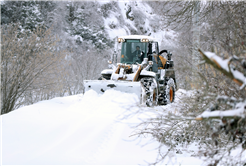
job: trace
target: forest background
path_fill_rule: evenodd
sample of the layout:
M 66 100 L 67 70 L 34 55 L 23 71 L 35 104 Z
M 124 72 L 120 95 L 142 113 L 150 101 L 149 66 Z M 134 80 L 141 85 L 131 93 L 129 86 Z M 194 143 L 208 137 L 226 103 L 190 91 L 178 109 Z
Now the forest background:
M 196 94 L 193 99 L 188 99 L 182 108 L 182 119 L 179 115 L 179 123 L 188 122 L 188 127 L 183 125 L 178 132 L 185 132 L 196 140 L 200 140 L 200 144 L 207 144 L 210 140 L 209 147 L 200 153 L 211 158 L 211 163 L 215 164 L 221 161 L 226 152 L 222 154 L 223 148 L 231 149 L 239 145 L 245 150 L 246 145 L 245 132 L 245 119 L 240 117 L 216 120 L 210 118 L 204 122 L 191 121 L 187 122 L 187 117 L 196 117 L 206 110 L 222 110 L 235 109 L 235 105 L 239 103 L 245 104 L 246 93 L 244 88 L 239 86 L 224 74 L 205 62 L 200 54 L 196 54 L 200 64 L 194 64 L 192 58 L 194 51 L 202 50 L 214 52 L 223 59 L 235 56 L 238 60 L 234 62 L 234 68 L 245 75 L 246 39 L 246 5 L 245 1 L 187 1 L 129 1 L 125 2 L 109 1 L 1 1 L 1 114 L 5 114 L 23 106 L 32 104 L 42 100 L 47 100 L 52 98 L 83 93 L 83 80 L 98 79 L 101 71 L 107 67 L 107 61 L 119 51 L 115 43 L 118 35 L 148 35 L 158 38 L 161 44 L 161 49 L 168 49 L 172 51 L 175 66 L 178 88 L 189 90 L 197 89 Z M 172 134 L 175 128 L 163 131 L 163 125 L 151 130 L 153 136 L 159 138 L 160 142 L 165 143 L 167 136 L 175 141 L 169 146 L 173 148 L 175 144 L 181 141 L 190 143 L 192 141 L 186 137 L 180 138 L 182 134 Z M 199 45 L 194 46 L 195 34 L 198 27 Z M 171 120 L 166 117 L 162 118 L 170 121 L 170 127 L 177 125 L 176 120 Z M 197 83 L 194 85 L 194 70 L 197 66 L 199 69 L 196 76 Z M 218 96 L 225 96 L 222 101 L 218 102 Z M 221 129 L 211 130 L 213 125 Z M 231 127 L 233 123 L 237 124 L 235 128 Z M 194 18 L 198 18 L 198 22 L 194 22 Z M 222 121 L 224 125 L 217 125 Z M 234 164 L 241 162 L 235 160 Z M 222 162 L 233 162 L 228 160 Z M 212 148 L 215 144 L 217 148 Z M 216 155 L 220 156 L 215 159 Z

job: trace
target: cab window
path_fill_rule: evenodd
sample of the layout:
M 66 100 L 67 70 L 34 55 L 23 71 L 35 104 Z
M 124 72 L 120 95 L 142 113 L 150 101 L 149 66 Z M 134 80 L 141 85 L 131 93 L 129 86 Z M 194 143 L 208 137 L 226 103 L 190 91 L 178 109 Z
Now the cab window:
M 130 40 L 122 43 L 121 56 L 121 63 L 133 64 L 134 63 L 139 62 L 137 63 L 142 63 L 144 57 L 145 59 L 147 56 L 146 51 L 147 53 L 147 43 L 141 42 L 138 40 Z

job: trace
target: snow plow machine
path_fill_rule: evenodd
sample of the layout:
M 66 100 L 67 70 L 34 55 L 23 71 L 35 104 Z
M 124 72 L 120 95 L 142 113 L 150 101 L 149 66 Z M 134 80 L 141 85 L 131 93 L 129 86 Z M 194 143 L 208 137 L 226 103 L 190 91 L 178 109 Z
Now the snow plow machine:
M 176 83 L 174 67 L 174 64 L 171 58 L 172 55 L 170 51 L 166 50 L 163 50 L 159 52 L 159 48 L 157 40 L 149 36 L 131 35 L 129 36 L 124 36 L 118 37 L 118 42 L 121 43 L 121 52 L 120 63 L 116 63 L 116 65 L 111 61 L 109 61 L 109 69 L 106 69 L 101 72 L 101 77 L 97 80 L 84 80 L 84 92 L 85 92 L 91 89 L 95 90 L 98 93 L 103 93 L 109 89 L 113 89 L 124 92 L 129 93 L 136 93 L 140 100 L 140 104 L 146 105 L 148 106 L 165 105 L 173 102 L 175 98 Z

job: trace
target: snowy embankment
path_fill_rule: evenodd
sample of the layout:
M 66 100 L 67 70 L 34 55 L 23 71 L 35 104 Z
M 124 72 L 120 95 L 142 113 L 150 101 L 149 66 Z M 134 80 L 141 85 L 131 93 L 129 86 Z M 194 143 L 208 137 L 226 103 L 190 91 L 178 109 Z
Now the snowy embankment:
M 84 94 L 52 99 L 53 100 L 42 101 L 32 105 L 23 107 L 5 115 L 1 116 L 2 120 L 2 164 L 5 165 L 53 165 L 57 164 L 62 165 L 71 165 L 75 164 L 84 165 L 98 164 L 102 165 L 117 164 L 136 164 L 145 165 L 155 161 L 158 154 L 157 148 L 159 143 L 153 141 L 149 138 L 129 137 L 134 130 L 133 126 L 139 123 L 143 119 L 156 116 L 155 111 L 162 107 L 149 108 L 143 107 L 146 111 L 134 115 L 134 112 L 139 111 L 137 95 L 132 94 L 128 94 L 112 90 L 106 91 L 103 95 L 99 95 L 94 91 L 90 90 Z M 167 158 L 163 164 L 195 164 L 199 165 L 203 162 L 186 154 L 181 154 L 176 158 Z M 183 96 L 180 89 L 176 94 L 177 99 Z M 179 104 L 176 102 L 166 107 L 172 108 Z
M 116 11 L 108 11 L 109 17 L 104 18 L 104 26 L 111 40 L 115 41 L 115 37 L 131 35 L 134 33 L 131 31 L 135 31 L 138 33 L 135 35 L 144 35 L 148 36 L 149 35 L 157 40 L 160 48 L 162 49 L 166 49 L 170 50 L 177 45 L 176 39 L 178 33 L 170 29 L 165 29 L 165 30 L 157 28 L 156 27 L 160 26 L 160 17 L 154 13 L 153 9 L 149 5 L 143 1 L 118 1 L 117 4 L 118 7 Z M 129 9 L 130 6 L 132 11 L 128 14 L 135 18 L 135 21 L 131 21 L 131 20 L 127 18 L 126 14 Z M 108 3 L 108 1 L 98 1 L 99 4 L 103 4 Z M 115 44 L 115 48 L 117 47 Z

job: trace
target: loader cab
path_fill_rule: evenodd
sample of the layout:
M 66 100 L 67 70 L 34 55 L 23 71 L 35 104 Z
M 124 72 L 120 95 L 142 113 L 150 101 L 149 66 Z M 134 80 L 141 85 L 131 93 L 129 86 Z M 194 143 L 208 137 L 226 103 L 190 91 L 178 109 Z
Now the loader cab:
M 148 61 L 152 61 L 153 63 L 151 70 L 154 72 L 158 72 L 158 63 L 160 59 L 159 58 L 159 49 L 158 42 L 151 42 L 149 43 L 148 44 L 148 51 L 147 53 Z
M 126 41 L 122 42 L 121 57 L 121 63 L 131 64 L 138 63 L 142 63 L 143 59 L 147 57 L 148 48 L 148 44 L 147 42 L 143 42 L 139 39 L 126 39 L 124 40 Z
M 120 57 L 121 59 L 121 63 L 131 64 L 142 63 L 142 62 L 144 58 L 148 58 L 150 60 L 148 61 L 153 61 L 154 63 L 158 63 L 158 59 L 156 59 L 156 57 L 158 58 L 159 53 L 159 49 L 158 42 L 157 40 L 149 36 L 137 35 L 131 35 L 129 36 L 122 36 L 118 38 L 118 42 L 121 43 L 121 52 Z M 140 53 L 141 55 L 138 54 Z

